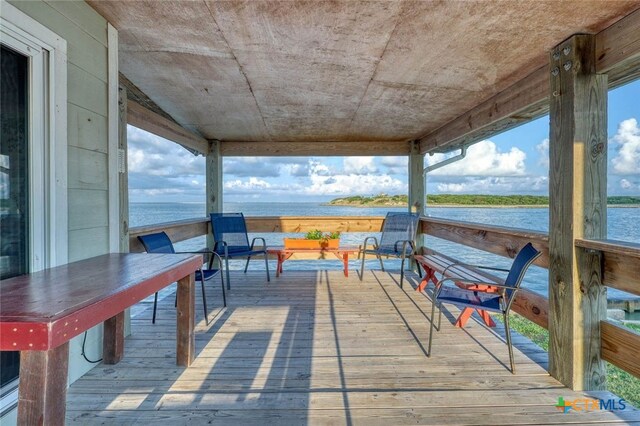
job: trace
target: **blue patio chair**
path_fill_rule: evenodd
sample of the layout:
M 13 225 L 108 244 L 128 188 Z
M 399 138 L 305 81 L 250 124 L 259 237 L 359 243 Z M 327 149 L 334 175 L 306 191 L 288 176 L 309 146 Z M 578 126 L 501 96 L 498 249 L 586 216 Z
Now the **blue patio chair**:
M 419 214 L 399 212 L 390 212 L 386 215 L 381 233 L 380 242 L 373 236 L 365 238 L 363 246 L 360 252 L 362 256 L 362 261 L 360 273 L 360 279 L 362 282 L 364 271 L 366 254 L 372 254 L 376 256 L 380 263 L 382 271 L 385 271 L 384 265 L 381 256 L 390 257 L 401 258 L 401 270 L 400 287 L 403 287 L 405 258 L 410 257 L 415 259 L 416 249 L 415 239 L 419 222 Z M 367 248 L 368 240 L 373 240 L 372 248 Z M 420 269 L 416 264 L 418 274 L 421 274 Z
M 138 238 L 148 253 L 160 253 L 183 254 L 187 253 L 191 254 L 207 254 L 211 255 L 208 267 L 208 269 L 204 269 L 200 268 L 195 275 L 195 279 L 201 281 L 201 286 L 203 303 L 205 320 L 207 325 L 209 324 L 208 313 L 206 301 L 205 286 L 205 282 L 217 274 L 221 270 L 217 269 L 212 269 L 213 260 L 215 256 L 220 260 L 219 256 L 215 253 L 209 250 L 194 252 L 176 252 L 170 239 L 164 231 L 157 233 L 138 236 Z M 154 302 L 152 322 L 155 324 L 158 295 L 156 291 L 154 298 Z M 223 275 L 220 274 L 224 307 L 226 307 L 226 298 Z
M 504 320 L 505 334 L 509 353 L 511 372 L 515 375 L 515 368 L 508 317 L 509 312 L 526 271 L 529 267 L 541 253 L 533 247 L 532 243 L 528 243 L 517 253 L 510 270 L 474 265 L 465 265 L 477 268 L 506 272 L 508 274 L 503 284 L 486 281 L 474 281 L 457 278 L 444 278 L 444 271 L 443 278 L 437 283 L 433 294 L 431 322 L 429 339 L 428 356 L 431 356 L 432 339 L 435 320 L 435 308 L 439 308 L 439 325 L 441 320 L 442 304 L 452 304 L 462 309 L 468 307 L 478 310 L 502 313 Z M 497 288 L 499 292 L 486 292 L 472 289 L 474 285 L 483 285 Z M 448 281 L 453 283 L 473 286 L 470 288 L 463 288 L 455 285 L 447 284 Z M 448 269 L 455 265 L 462 264 L 453 264 Z
M 251 258 L 256 255 L 264 255 L 266 272 L 268 283 L 270 279 L 266 241 L 260 237 L 253 238 L 250 244 L 249 243 L 245 219 L 242 213 L 210 213 L 211 226 L 214 239 L 214 252 L 224 259 L 225 263 L 227 280 L 227 289 L 230 289 L 229 259 L 240 258 L 247 258 L 244 271 L 246 273 Z M 263 247 L 259 249 L 254 249 L 256 240 L 262 240 Z

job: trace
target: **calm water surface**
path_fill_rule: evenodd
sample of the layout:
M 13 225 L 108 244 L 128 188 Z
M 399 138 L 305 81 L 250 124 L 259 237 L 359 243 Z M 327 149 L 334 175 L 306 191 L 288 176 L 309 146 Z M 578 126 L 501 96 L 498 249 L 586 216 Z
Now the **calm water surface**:
M 475 208 L 453 207 L 451 208 L 428 208 L 427 215 L 434 217 L 548 232 L 548 208 Z M 368 208 L 345 206 L 328 206 L 318 203 L 225 203 L 224 212 L 242 212 L 247 216 L 383 216 L 389 211 L 405 211 L 407 208 Z M 206 216 L 204 203 L 130 203 L 130 226 L 132 227 Z M 608 238 L 617 240 L 640 243 L 640 208 L 608 208 Z M 427 246 L 441 252 L 454 254 L 455 257 L 467 262 L 507 267 L 511 265 L 511 260 L 451 242 L 428 236 L 426 240 Z M 524 279 L 523 286 L 543 294 L 547 294 L 548 273 L 546 269 L 533 266 Z M 326 261 L 293 261 L 286 264 L 284 269 L 312 270 L 319 269 L 341 269 L 339 261 L 324 260 Z M 269 245 L 282 245 L 283 237 L 298 236 L 303 234 L 282 234 L 267 233 L 251 235 L 264 237 Z M 197 249 L 205 246 L 205 236 L 176 244 L 179 248 L 185 250 Z M 344 233 L 341 238 L 343 244 L 361 244 L 368 233 Z M 609 297 L 629 297 L 631 295 L 609 288 Z M 389 260 L 384 263 L 391 268 L 399 268 L 399 260 Z M 237 261 L 231 266 L 234 270 L 243 267 L 243 261 Z M 251 268 L 263 267 L 262 262 L 256 262 Z M 358 263 L 353 261 L 350 267 L 355 269 Z M 371 268 L 377 265 L 372 261 Z

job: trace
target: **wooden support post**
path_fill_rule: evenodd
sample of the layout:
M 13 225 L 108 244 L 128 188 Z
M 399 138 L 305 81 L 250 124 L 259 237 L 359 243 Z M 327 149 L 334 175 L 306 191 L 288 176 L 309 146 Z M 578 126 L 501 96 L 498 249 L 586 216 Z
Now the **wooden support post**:
M 600 354 L 600 321 L 606 318 L 606 290 L 602 283 L 602 268 L 599 256 L 577 248 L 574 241 L 578 238 L 604 238 L 606 234 L 607 80 L 607 76 L 595 74 L 595 41 L 592 35 L 575 35 L 552 50 L 550 54 L 550 168 L 549 303 L 550 307 L 549 330 L 550 335 L 549 360 L 551 374 L 564 384 L 576 390 L 605 389 L 606 370 Z
M 119 201 L 119 233 L 120 239 L 119 243 L 120 253 L 129 253 L 129 243 L 130 239 L 129 232 L 129 208 L 128 185 L 128 167 L 127 118 L 127 107 L 128 103 L 127 90 L 123 85 L 119 85 L 119 92 L 118 102 L 119 112 L 119 124 L 118 151 L 119 159 L 118 163 L 119 171 L 118 175 Z M 128 307 L 125 311 L 124 335 L 127 336 L 131 334 L 131 327 L 130 310 Z
M 127 148 L 128 150 L 127 139 L 127 95 L 126 88 L 119 86 L 119 98 L 118 102 L 119 110 L 119 139 L 118 143 L 119 155 L 119 194 L 120 238 L 120 251 L 123 253 L 129 252 L 129 220 L 128 197 Z
M 409 188 L 408 199 L 409 212 L 417 212 L 423 214 L 426 195 L 426 189 L 424 183 L 423 168 L 424 170 L 424 154 L 420 153 L 420 141 L 413 141 L 411 144 L 411 153 L 408 162 L 408 184 Z M 420 253 L 420 248 L 424 246 L 424 235 L 419 232 L 415 240 Z
M 195 357 L 195 274 L 192 273 L 178 281 L 177 290 L 177 332 L 176 336 L 177 342 L 176 348 L 177 352 L 177 365 L 189 367 L 193 361 Z
M 18 424 L 31 425 L 63 425 L 65 421 L 67 380 L 68 368 L 69 342 L 66 342 L 57 347 L 46 351 L 21 351 L 20 356 L 18 411 Z
M 124 311 L 110 318 L 104 322 L 103 353 L 103 364 L 117 364 L 122 359 L 124 352 L 124 339 L 125 313 Z
M 223 201 L 222 197 L 223 191 L 223 182 L 222 178 L 223 174 L 222 159 L 220 152 L 221 141 L 211 140 L 209 143 L 209 150 L 206 156 L 206 213 L 223 212 Z M 207 235 L 207 245 L 211 250 L 213 247 L 213 236 L 210 231 Z

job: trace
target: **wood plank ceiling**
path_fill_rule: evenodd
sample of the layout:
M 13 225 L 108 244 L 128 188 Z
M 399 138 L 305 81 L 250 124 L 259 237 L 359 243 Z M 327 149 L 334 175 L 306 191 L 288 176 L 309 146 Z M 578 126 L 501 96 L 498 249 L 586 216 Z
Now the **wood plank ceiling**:
M 440 127 L 545 64 L 549 49 L 574 33 L 596 33 L 639 7 L 640 1 L 558 0 L 442 1 L 258 1 L 99 1 L 88 2 L 119 30 L 121 72 L 181 125 L 211 139 L 233 141 L 404 141 L 416 139 Z

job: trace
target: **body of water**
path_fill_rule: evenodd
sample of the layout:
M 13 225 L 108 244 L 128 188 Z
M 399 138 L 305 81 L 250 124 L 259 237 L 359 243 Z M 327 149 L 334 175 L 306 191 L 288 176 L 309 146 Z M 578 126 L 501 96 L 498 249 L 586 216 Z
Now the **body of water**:
M 548 232 L 548 208 L 497 208 L 437 207 L 427 209 L 427 214 L 432 217 Z M 372 208 L 345 206 L 329 206 L 318 203 L 224 203 L 224 212 L 242 212 L 247 216 L 383 216 L 389 211 L 406 211 L 406 208 Z M 130 203 L 130 226 L 132 227 L 207 216 L 204 203 Z M 640 209 L 631 207 L 608 208 L 608 239 L 640 243 Z M 512 260 L 434 237 L 427 236 L 426 246 L 469 263 L 488 265 L 499 267 L 509 267 Z M 548 273 L 546 269 L 533 266 L 527 274 L 522 287 L 547 295 Z M 306 260 L 286 262 L 284 268 L 294 270 L 341 269 L 341 262 L 332 260 L 312 261 Z M 284 237 L 302 236 L 302 234 L 285 234 L 266 233 L 249 235 L 264 237 L 270 246 L 282 245 Z M 360 245 L 369 233 L 346 233 L 341 236 L 341 243 Z M 198 249 L 205 246 L 205 236 L 176 244 L 179 249 L 186 250 Z M 609 288 L 609 297 L 633 297 L 628 294 Z M 399 268 L 400 260 L 390 259 L 384 262 L 390 269 Z M 244 260 L 233 261 L 232 269 L 244 268 Z M 376 261 L 369 261 L 367 268 L 380 268 Z M 251 268 L 264 268 L 263 262 L 253 262 Z M 353 261 L 349 267 L 355 269 L 359 266 L 359 262 Z M 275 260 L 272 267 L 275 271 Z

